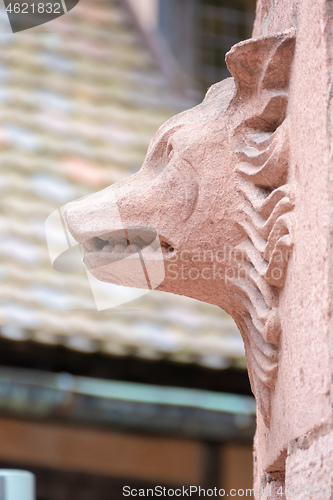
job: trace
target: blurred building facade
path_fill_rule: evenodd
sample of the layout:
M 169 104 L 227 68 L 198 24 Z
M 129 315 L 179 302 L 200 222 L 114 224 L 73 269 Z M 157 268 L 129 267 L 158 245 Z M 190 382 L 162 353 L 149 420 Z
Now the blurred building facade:
M 247 378 L 242 340 L 232 320 L 218 308 L 180 297 L 154 292 L 121 307 L 98 312 L 86 274 L 60 273 L 52 269 L 45 238 L 45 219 L 67 202 L 98 190 L 137 171 L 143 160 L 149 141 L 159 126 L 172 115 L 197 102 L 205 86 L 226 76 L 219 56 L 211 63 L 198 55 L 205 45 L 205 19 L 216 19 L 213 2 L 157 2 L 150 0 L 138 11 L 130 1 L 99 0 L 92 3 L 83 0 L 67 15 L 37 29 L 13 35 L 1 31 L 0 80 L 1 136 L 0 221 L 0 377 L 1 381 L 0 408 L 1 467 L 20 466 L 36 471 L 39 485 L 38 500 L 64 500 L 74 497 L 98 500 L 111 488 L 113 499 L 122 497 L 121 488 L 125 480 L 133 484 L 206 484 L 234 488 L 251 485 L 251 441 L 254 425 L 254 409 Z M 219 28 L 216 38 L 221 53 L 238 40 Z M 228 27 L 228 19 L 236 19 L 232 6 L 226 4 L 219 12 Z M 249 26 L 250 14 L 237 14 L 243 26 Z M 176 35 L 171 30 L 171 18 L 181 20 Z M 180 39 L 182 29 L 191 33 L 187 43 Z M 185 392 L 162 392 L 171 386 Z M 186 46 L 187 56 L 174 48 Z M 54 229 L 55 242 L 63 236 Z M 192 37 L 195 32 L 201 34 L 196 42 Z
M 188 87 L 204 93 L 210 85 L 230 76 L 225 63 L 225 54 L 233 45 L 240 41 L 251 37 L 256 4 L 256 0 L 184 0 L 180 2 L 176 0 L 144 0 L 140 3 L 133 0 L 127 0 L 144 31 L 152 41 L 151 45 L 155 45 L 155 53 L 165 69 L 185 92 Z

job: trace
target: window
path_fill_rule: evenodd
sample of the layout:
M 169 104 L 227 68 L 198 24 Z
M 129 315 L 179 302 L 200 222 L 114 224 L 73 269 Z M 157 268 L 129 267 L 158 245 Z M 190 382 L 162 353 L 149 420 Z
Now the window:
M 230 76 L 225 63 L 225 54 L 235 43 L 251 37 L 252 28 L 255 14 L 255 0 L 181 0 L 160 0 L 159 17 L 160 30 L 173 55 L 177 60 L 180 67 L 196 84 L 204 93 L 211 84 Z

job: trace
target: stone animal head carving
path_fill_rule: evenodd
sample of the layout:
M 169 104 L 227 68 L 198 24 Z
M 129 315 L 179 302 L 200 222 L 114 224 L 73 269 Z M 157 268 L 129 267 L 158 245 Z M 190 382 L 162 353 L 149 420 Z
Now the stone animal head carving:
M 235 320 L 244 339 L 252 388 L 266 424 L 270 421 L 270 392 L 274 386 L 278 368 L 278 350 L 280 331 L 278 311 L 279 292 L 283 285 L 292 244 L 291 235 L 293 202 L 292 187 L 288 180 L 289 151 L 287 110 L 289 77 L 293 56 L 295 37 L 293 31 L 238 43 L 225 57 L 232 77 L 211 87 L 201 104 L 172 118 L 160 128 L 150 144 L 144 164 L 138 173 L 82 200 L 68 204 L 65 215 L 70 232 L 83 248 L 85 265 L 100 280 L 140 288 L 140 280 L 125 258 L 130 255 L 142 261 L 142 252 L 145 251 L 145 262 L 153 262 L 157 255 L 156 234 L 163 254 L 165 277 L 156 289 L 191 297 L 223 307 Z

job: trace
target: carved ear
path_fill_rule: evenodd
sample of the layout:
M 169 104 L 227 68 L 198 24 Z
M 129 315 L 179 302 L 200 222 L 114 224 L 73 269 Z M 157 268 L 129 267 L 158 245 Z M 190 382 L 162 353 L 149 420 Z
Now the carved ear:
M 295 44 L 295 30 L 291 30 L 273 35 L 255 38 L 250 39 L 236 44 L 226 55 L 226 62 L 229 70 L 235 80 L 238 94 L 245 97 L 250 97 L 254 94 L 263 90 L 282 90 L 288 87 L 291 66 Z

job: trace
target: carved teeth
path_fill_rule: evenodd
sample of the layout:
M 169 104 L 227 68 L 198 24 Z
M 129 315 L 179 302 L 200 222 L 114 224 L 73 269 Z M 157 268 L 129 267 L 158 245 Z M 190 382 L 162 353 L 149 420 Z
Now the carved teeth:
M 133 243 L 131 240 L 130 244 L 130 248 L 132 253 L 135 253 L 142 250 L 144 248 L 149 246 L 150 245 L 150 241 L 146 241 L 140 236 L 135 236 Z
M 123 243 L 117 243 L 114 248 L 114 252 L 117 254 L 125 253 L 129 253 L 128 252 L 127 244 Z
M 146 226 L 138 227 L 140 226 L 136 227 L 132 226 L 134 227 L 129 227 L 127 230 L 129 239 L 131 244 L 134 243 L 143 246 L 147 246 L 155 240 L 157 232 L 151 228 L 145 227 Z
M 114 248 L 114 246 L 109 244 L 108 244 L 104 246 L 102 250 L 102 252 L 107 253 L 109 253 L 113 252 Z
M 153 251 L 157 251 L 160 247 L 160 243 L 158 238 L 156 238 L 156 231 L 139 228 L 134 229 L 129 229 L 127 232 L 127 239 L 124 235 L 124 231 L 119 231 L 102 234 L 87 240 L 82 243 L 84 251 L 89 252 L 101 252 L 105 254 L 109 254 L 113 253 L 119 255 L 135 254 L 148 247 Z M 168 252 L 172 247 L 166 242 L 164 242 L 165 249 L 163 248 L 164 252 Z
M 134 244 L 141 248 L 143 248 L 143 247 L 148 245 L 148 243 L 143 239 L 139 236 L 137 236 L 134 240 Z
M 130 246 L 131 252 L 134 253 L 139 252 L 137 251 L 142 250 L 142 247 L 139 245 L 135 243 L 131 243 Z

